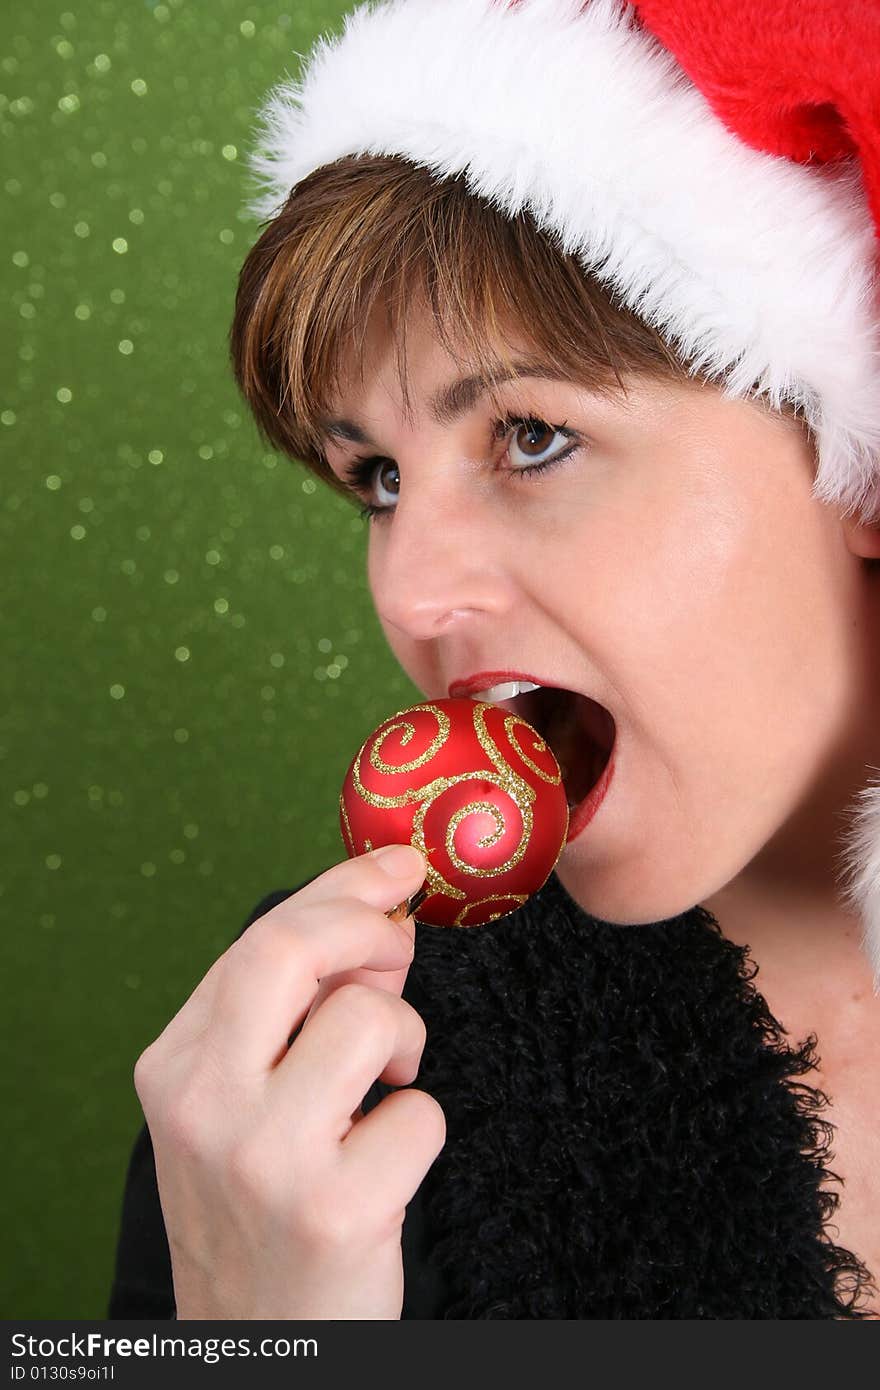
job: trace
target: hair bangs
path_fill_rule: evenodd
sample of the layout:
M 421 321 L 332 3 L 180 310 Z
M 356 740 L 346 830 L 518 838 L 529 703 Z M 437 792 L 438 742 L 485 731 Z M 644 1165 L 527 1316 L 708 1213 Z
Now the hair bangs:
M 627 372 L 682 380 L 690 373 L 659 333 L 613 299 L 613 294 L 526 211 L 512 219 L 467 189 L 464 174 L 437 180 L 430 170 L 395 156 L 348 156 L 314 171 L 293 189 L 283 209 L 265 229 L 242 264 L 229 340 L 233 372 L 265 441 L 343 490 L 323 456 L 324 422 L 334 399 L 354 377 L 364 378 L 369 326 L 380 312 L 393 345 L 404 408 L 411 411 L 406 368 L 406 328 L 413 311 L 429 308 L 439 340 L 456 361 L 491 380 L 511 364 L 513 338 L 526 343 L 562 376 L 597 391 L 623 390 Z

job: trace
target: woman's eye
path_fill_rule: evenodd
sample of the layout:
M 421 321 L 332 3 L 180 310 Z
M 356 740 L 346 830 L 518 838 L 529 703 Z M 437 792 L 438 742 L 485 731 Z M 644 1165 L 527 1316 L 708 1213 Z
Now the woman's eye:
M 375 463 L 372 478 L 374 486 L 370 495 L 376 499 L 376 503 L 379 510 L 385 509 L 390 500 L 392 507 L 399 493 L 400 483 L 398 466 L 392 460 L 380 460 Z
M 509 451 L 513 463 L 518 452 L 523 462 L 532 464 L 546 461 L 544 457 L 558 435 L 565 439 L 570 439 L 570 432 L 565 432 L 540 420 L 532 419 L 518 423 L 510 442 Z M 508 421 L 502 421 L 498 423 L 503 430 L 507 425 Z
M 509 415 L 492 423 L 492 439 L 497 442 L 510 439 L 504 456 L 508 466 L 500 470 L 515 479 L 547 470 L 575 452 L 580 442 L 579 436 L 563 424 L 554 427 L 536 416 Z M 395 510 L 400 490 L 399 466 L 391 459 L 372 457 L 354 460 L 345 466 L 344 477 L 350 486 L 361 498 L 368 498 L 360 513 L 363 517 L 385 517 Z M 557 436 L 568 446 L 551 451 Z
M 398 469 L 393 460 L 372 457 L 352 460 L 344 466 L 343 478 L 355 497 L 362 499 L 365 495 L 371 500 L 359 510 L 362 517 L 370 517 L 390 512 L 394 507 L 400 483 Z M 396 483 L 391 479 L 391 496 L 395 501 L 390 505 L 384 496 L 377 503 L 373 501 L 380 490 L 377 486 L 377 478 L 385 473 L 385 469 L 396 476 Z M 386 495 L 389 490 L 385 487 Z

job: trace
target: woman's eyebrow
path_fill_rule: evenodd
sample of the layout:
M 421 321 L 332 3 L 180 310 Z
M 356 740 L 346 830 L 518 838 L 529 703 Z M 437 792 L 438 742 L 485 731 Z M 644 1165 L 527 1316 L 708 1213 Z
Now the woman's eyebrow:
M 509 367 L 500 365 L 490 375 L 478 373 L 459 378 L 436 393 L 429 401 L 430 415 L 436 423 L 446 425 L 454 423 L 470 410 L 487 390 L 506 381 L 527 377 L 557 382 L 573 383 L 573 377 L 554 366 L 533 358 L 515 358 Z M 378 447 L 361 427 L 354 422 L 343 418 L 322 418 L 318 424 L 326 436 L 372 447 Z

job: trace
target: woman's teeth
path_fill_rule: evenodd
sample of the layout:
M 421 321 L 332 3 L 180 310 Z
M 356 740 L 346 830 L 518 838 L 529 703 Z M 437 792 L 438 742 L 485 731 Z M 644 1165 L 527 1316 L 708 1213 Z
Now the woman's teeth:
M 508 682 L 498 684 L 485 690 L 473 693 L 472 699 L 488 703 L 498 703 L 514 698 L 519 694 L 542 688 L 538 685 L 528 681 L 513 680 Z

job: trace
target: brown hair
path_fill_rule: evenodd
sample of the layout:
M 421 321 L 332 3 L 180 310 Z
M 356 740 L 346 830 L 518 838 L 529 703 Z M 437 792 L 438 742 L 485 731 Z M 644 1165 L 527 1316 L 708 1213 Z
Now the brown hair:
M 323 456 L 321 421 L 342 372 L 363 368 L 364 340 L 373 307 L 383 302 L 389 332 L 397 343 L 398 373 L 406 406 L 405 325 L 407 308 L 420 291 L 431 306 L 440 341 L 451 351 L 450 333 L 457 336 L 474 367 L 490 377 L 499 355 L 505 363 L 503 324 L 516 325 L 548 364 L 599 392 L 621 387 L 624 371 L 680 381 L 692 375 L 659 333 L 632 313 L 525 211 L 511 218 L 469 191 L 462 175 L 437 179 L 426 169 L 397 156 L 348 156 L 321 167 L 300 182 L 251 249 L 240 271 L 229 349 L 235 378 L 267 444 L 304 463 L 332 487 L 344 491 Z

